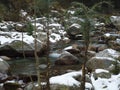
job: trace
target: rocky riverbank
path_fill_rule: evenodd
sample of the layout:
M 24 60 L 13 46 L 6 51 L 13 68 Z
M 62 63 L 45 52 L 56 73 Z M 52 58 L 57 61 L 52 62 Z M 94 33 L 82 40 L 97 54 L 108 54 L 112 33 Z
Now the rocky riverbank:
M 79 88 L 79 87 L 81 80 L 80 81 L 81 74 L 81 66 L 83 62 L 84 56 L 84 49 L 85 51 L 83 36 L 80 30 L 81 30 L 81 26 L 79 22 L 85 21 L 81 18 L 73 16 L 73 13 L 76 11 L 68 10 L 67 13 L 71 16 L 68 18 L 63 18 L 66 20 L 61 21 L 60 22 L 62 13 L 58 11 L 52 10 L 51 9 L 48 28 L 46 25 L 47 21 L 47 17 L 42 17 L 34 19 L 25 12 L 23 11 L 20 13 L 26 15 L 26 22 L 30 22 L 33 27 L 36 25 L 37 29 L 37 48 L 38 56 L 42 57 L 46 55 L 47 50 L 46 46 L 47 40 L 47 35 L 46 33 L 49 28 L 50 36 L 50 46 L 51 50 L 50 53 L 50 57 L 54 57 L 56 59 L 54 63 L 55 66 L 60 66 L 59 68 L 64 65 L 68 66 L 73 65 L 79 65 L 79 71 L 76 71 L 71 68 L 69 68 L 61 70 L 52 69 L 55 73 L 51 72 L 52 74 L 50 80 L 52 90 L 59 90 L 60 87 L 65 88 L 69 88 L 69 90 L 74 90 L 74 88 Z M 120 16 L 110 16 L 111 23 L 106 25 L 105 23 L 94 20 L 94 24 L 95 30 L 91 31 L 90 34 L 90 43 L 88 53 L 88 59 L 89 59 L 86 65 L 87 69 L 86 79 L 86 89 L 93 90 L 98 90 L 98 88 L 102 90 L 103 88 L 106 90 L 112 90 L 111 85 L 115 85 L 115 89 L 114 90 L 119 90 L 120 88 L 120 33 Z M 34 40 L 35 34 L 34 30 L 31 35 L 29 30 L 28 32 L 28 30 L 27 23 L 22 22 L 2 21 L 0 24 L 0 56 L 17 57 L 23 57 L 23 53 L 24 51 L 26 57 L 34 57 Z M 5 60 L 1 59 L 2 57 L 0 59 L 0 80 L 1 86 L 0 90 L 4 90 L 3 89 L 4 86 L 5 90 L 10 90 L 9 88 L 13 88 L 12 90 L 32 90 L 33 86 L 34 85 L 30 83 L 36 82 L 35 83 L 35 87 L 37 85 L 36 81 L 38 76 L 34 75 L 21 75 L 15 76 L 13 75 L 9 72 L 10 66 Z M 44 89 L 45 84 L 44 79 L 42 83 Z M 67 27 L 63 24 L 67 24 Z M 59 76 L 54 76 L 54 75 L 58 75 Z M 31 80 L 32 77 L 33 82 Z M 35 90 L 37 90 L 36 87 Z

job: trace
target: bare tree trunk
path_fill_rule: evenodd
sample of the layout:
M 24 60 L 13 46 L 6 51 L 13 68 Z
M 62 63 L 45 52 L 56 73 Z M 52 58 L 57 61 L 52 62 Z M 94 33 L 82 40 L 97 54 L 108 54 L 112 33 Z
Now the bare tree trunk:
M 82 67 L 82 74 L 81 83 L 80 90 L 85 90 L 85 86 L 86 78 L 86 63 L 88 60 L 87 55 L 88 57 L 87 53 L 89 45 L 89 42 L 86 42 L 85 50 L 84 57 L 84 61 Z
M 49 0 L 48 1 L 48 8 L 47 12 L 48 10 L 47 15 L 47 74 L 46 72 L 47 78 L 46 76 L 47 82 L 47 86 L 46 84 L 47 88 L 45 89 L 50 90 L 50 84 L 49 80 L 50 76 L 49 73 L 50 75 L 50 59 L 49 58 L 50 48 L 49 35 L 50 34 L 49 31 Z
M 40 74 L 39 63 L 39 59 L 37 53 L 37 37 L 36 32 L 37 32 L 36 19 L 36 9 L 34 7 L 34 12 L 35 26 L 35 31 L 34 29 L 35 33 L 35 42 L 34 40 L 35 47 L 34 45 L 35 49 L 34 52 L 36 63 L 36 68 L 38 80 L 38 90 L 41 90 L 41 83 Z M 36 5 L 36 0 L 34 0 L 34 5 Z
M 25 60 L 25 54 L 23 41 L 24 37 L 23 32 L 22 30 L 22 44 L 21 42 L 22 46 L 22 53 Z

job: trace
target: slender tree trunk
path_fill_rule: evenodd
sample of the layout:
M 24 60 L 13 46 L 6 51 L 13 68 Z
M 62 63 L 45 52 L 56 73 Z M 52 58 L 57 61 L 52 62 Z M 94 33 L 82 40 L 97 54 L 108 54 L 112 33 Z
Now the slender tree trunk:
M 50 76 L 49 73 L 50 75 L 50 59 L 49 58 L 50 48 L 49 35 L 49 0 L 48 0 L 48 4 L 47 17 L 47 74 L 46 72 L 47 78 L 46 76 L 47 81 L 47 85 L 45 86 L 47 86 L 47 90 L 50 90 L 50 84 L 49 80 Z
M 50 48 L 49 44 L 50 46 L 49 39 L 49 28 L 46 29 L 48 29 L 47 32 L 47 74 L 46 72 L 47 76 L 46 78 L 47 80 L 47 90 L 50 90 L 50 84 L 49 80 L 50 76 L 49 73 L 50 75 L 50 59 L 49 58 Z
M 34 7 L 34 12 L 35 26 L 35 31 L 34 29 L 35 33 L 35 42 L 34 40 L 35 47 L 34 45 L 35 49 L 34 52 L 36 63 L 36 68 L 38 80 L 38 89 L 41 90 L 41 83 L 40 74 L 39 63 L 39 59 L 37 53 L 37 37 L 36 32 L 37 32 L 36 19 L 36 9 Z M 34 5 L 36 5 L 36 0 L 34 0 Z
M 22 46 L 22 53 L 25 60 L 25 54 L 23 41 L 24 37 L 23 30 L 22 33 L 22 44 L 21 42 Z
M 82 74 L 81 83 L 80 90 L 85 90 L 85 86 L 86 78 L 86 63 L 88 60 L 87 55 L 88 57 L 87 53 L 89 45 L 89 42 L 86 42 L 85 49 L 84 57 L 84 61 L 82 67 Z

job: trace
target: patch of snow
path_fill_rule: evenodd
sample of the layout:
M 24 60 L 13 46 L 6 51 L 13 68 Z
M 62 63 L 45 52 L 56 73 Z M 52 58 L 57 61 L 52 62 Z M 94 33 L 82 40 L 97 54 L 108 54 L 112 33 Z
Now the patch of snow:
M 73 14 L 75 13 L 75 11 L 69 10 L 68 9 L 68 13 Z
M 89 83 L 85 83 L 85 85 L 86 89 L 84 90 L 91 90 L 92 89 L 92 85 Z
M 102 51 L 100 51 L 100 52 L 96 54 L 96 56 L 101 57 L 107 57 L 110 58 L 108 57 L 114 58 L 118 58 L 120 55 L 120 53 L 115 50 L 111 49 L 106 49 Z
M 50 35 L 50 42 L 54 43 L 60 40 L 61 38 L 61 36 L 59 34 L 53 33 Z
M 69 27 L 73 27 L 73 26 L 77 28 L 80 28 L 82 26 L 76 23 L 73 24 Z
M 3 32 L 1 31 L 0 33 L 3 34 L 4 34 L 4 36 L 0 36 L 0 40 L 1 44 L 8 43 L 10 43 L 15 40 L 19 40 L 22 41 L 22 33 L 18 32 Z M 31 36 L 27 35 L 27 33 L 23 33 L 23 37 L 24 35 L 23 40 L 23 41 L 29 44 L 34 42 L 34 38 Z M 6 35 L 5 36 L 5 34 L 6 34 Z
M 61 24 L 55 23 L 51 23 L 53 24 L 49 24 L 49 26 L 61 27 Z
M 94 87 L 95 90 L 120 90 L 120 85 L 119 87 L 120 83 L 120 74 L 116 75 L 112 75 L 112 77 L 108 79 L 103 78 L 99 78 L 96 80 L 92 77 L 94 76 L 91 77 L 92 83 Z
M 20 11 L 20 12 L 22 16 L 26 16 L 27 14 L 28 13 L 23 10 Z
M 2 61 L 4 60 L 0 58 L 0 61 Z
M 111 34 L 109 33 L 104 34 L 106 37 L 110 37 Z
M 116 41 L 119 45 L 120 43 L 120 39 L 117 38 Z
M 57 58 L 62 54 L 56 53 L 52 53 L 48 55 L 50 56 L 48 57 Z
M 60 84 L 70 86 L 76 85 L 79 86 L 80 84 L 81 83 L 74 78 L 72 77 L 80 75 L 83 73 L 80 71 L 75 71 L 73 72 L 67 73 L 62 75 L 56 76 L 50 78 L 50 83 L 53 84 Z
M 63 49 L 66 50 L 72 49 L 72 46 L 69 46 L 67 47 Z
M 96 26 L 104 26 L 106 24 L 97 22 L 95 25 Z
M 99 73 L 104 72 L 108 73 L 109 71 L 102 69 L 97 69 L 96 68 L 95 73 Z
M 9 83 L 15 83 L 17 81 L 13 80 L 10 80 L 5 82 Z
M 93 58 L 102 60 L 106 59 L 112 61 L 117 61 L 115 59 L 108 57 L 101 57 L 95 56 L 97 57 L 91 57 Z

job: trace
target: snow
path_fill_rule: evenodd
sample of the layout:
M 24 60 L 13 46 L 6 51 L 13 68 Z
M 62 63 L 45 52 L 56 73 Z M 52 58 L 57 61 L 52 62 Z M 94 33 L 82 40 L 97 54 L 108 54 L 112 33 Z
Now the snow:
M 73 24 L 69 27 L 73 27 L 73 26 L 77 28 L 80 28 L 82 26 L 76 23 Z
M 103 78 L 99 78 L 96 80 L 92 77 L 94 76 L 91 77 L 92 83 L 95 89 L 96 90 L 120 90 L 120 85 L 119 87 L 120 83 L 120 74 L 116 75 L 112 75 L 112 77 L 108 79 Z
M 115 59 L 108 57 L 101 57 L 95 56 L 97 57 L 91 57 L 97 59 L 104 60 L 107 59 L 105 60 L 116 61 Z
M 73 14 L 75 13 L 75 11 L 69 10 L 68 9 L 68 13 Z
M 92 85 L 89 83 L 85 83 L 85 86 L 87 90 L 91 90 L 92 89 Z
M 106 33 L 105 35 L 106 37 L 110 37 L 111 34 L 110 33 Z
M 18 32 L 4 32 L 0 31 L 1 34 L 5 34 L 2 36 L 0 36 L 0 40 L 1 44 L 10 43 L 15 40 L 19 40 L 22 41 L 22 33 Z M 27 35 L 27 33 L 23 33 L 23 37 L 24 35 L 23 40 L 24 42 L 29 43 L 29 44 L 34 42 L 34 38 L 31 36 Z
M 81 83 L 74 78 L 72 77 L 80 75 L 83 73 L 80 71 L 75 71 L 73 72 L 67 73 L 62 75 L 56 76 L 50 78 L 50 83 L 53 84 L 58 84 L 70 86 L 76 85 L 79 86 L 80 84 Z
M 66 50 L 72 49 L 72 46 L 69 46 L 67 47 L 63 49 Z
M 117 38 L 116 41 L 119 45 L 120 43 L 120 39 Z
M 120 83 L 120 74 L 116 75 L 112 75 L 111 78 L 107 79 L 105 78 L 101 78 L 99 77 L 96 81 L 94 78 L 92 73 L 91 78 L 92 84 L 87 82 L 86 81 L 86 85 L 85 83 L 86 90 L 92 89 L 90 88 L 94 87 L 94 90 L 120 90 L 120 85 L 119 87 Z M 82 72 L 80 71 L 75 71 L 61 75 L 55 76 L 50 78 L 50 83 L 53 84 L 57 84 L 71 86 L 75 85 L 78 86 L 80 85 L 80 82 L 73 78 L 74 77 L 82 74 Z M 102 69 L 96 69 L 95 72 L 98 73 L 105 72 L 109 72 L 109 71 Z
M 4 60 L 0 58 L 0 61 L 2 61 Z
M 96 26 L 104 26 L 106 24 L 97 22 L 95 25 Z
M 96 68 L 95 73 L 99 73 L 104 72 L 108 73 L 109 71 L 102 69 L 97 69 Z
M 61 38 L 62 37 L 58 34 L 54 33 L 52 33 L 50 38 L 50 42 L 54 43 L 60 40 Z
M 57 53 L 52 53 L 48 55 L 53 58 L 57 58 L 62 54 Z
M 106 49 L 102 51 L 101 51 L 95 55 L 97 56 L 95 57 L 102 57 L 105 58 L 103 57 L 114 58 L 118 58 L 120 55 L 120 53 L 115 50 L 108 48 L 110 49 Z

